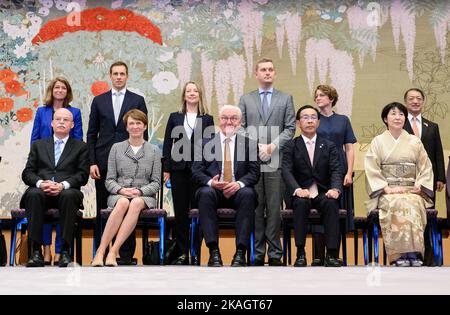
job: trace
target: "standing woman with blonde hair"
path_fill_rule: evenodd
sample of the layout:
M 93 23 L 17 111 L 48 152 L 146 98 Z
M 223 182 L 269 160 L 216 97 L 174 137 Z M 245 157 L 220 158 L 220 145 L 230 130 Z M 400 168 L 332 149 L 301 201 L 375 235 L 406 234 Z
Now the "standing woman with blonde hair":
M 52 137 L 53 131 L 51 124 L 53 119 L 53 115 L 55 111 L 61 108 L 66 108 L 72 113 L 74 121 L 74 127 L 70 132 L 70 137 L 78 140 L 83 141 L 82 117 L 80 109 L 71 106 L 70 104 L 73 99 L 72 89 L 67 79 L 63 77 L 59 76 L 51 81 L 47 87 L 45 97 L 43 102 L 44 106 L 38 108 L 35 117 L 31 137 L 30 145 L 37 140 Z M 51 260 L 52 228 L 52 224 L 45 224 L 43 232 L 44 258 L 45 265 L 51 265 Z M 54 264 L 58 265 L 59 255 L 61 251 L 61 241 L 60 226 L 56 225 L 55 254 Z
M 175 231 L 178 254 L 178 258 L 171 263 L 175 265 L 189 265 L 189 210 L 192 206 L 195 200 L 194 196 L 196 190 L 191 181 L 191 167 L 194 157 L 194 143 L 199 141 L 203 138 L 211 138 L 214 133 L 214 124 L 213 117 L 207 113 L 207 108 L 203 105 L 202 91 L 200 87 L 196 82 L 190 81 L 185 84 L 182 92 L 181 101 L 181 110 L 171 113 L 166 128 L 163 149 L 163 161 L 164 181 L 166 182 L 170 179 L 172 190 L 173 203 L 175 215 Z

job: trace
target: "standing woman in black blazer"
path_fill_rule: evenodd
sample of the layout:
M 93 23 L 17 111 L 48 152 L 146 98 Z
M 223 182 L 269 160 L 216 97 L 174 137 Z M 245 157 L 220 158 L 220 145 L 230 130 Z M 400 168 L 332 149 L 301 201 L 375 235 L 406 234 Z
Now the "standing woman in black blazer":
M 171 113 L 166 128 L 163 149 L 164 163 L 163 161 L 164 181 L 167 182 L 170 178 L 172 189 L 172 193 L 175 216 L 175 233 L 179 257 L 171 263 L 175 265 L 189 265 L 189 210 L 194 201 L 195 189 L 191 180 L 191 167 L 194 156 L 194 143 L 200 141 L 204 138 L 211 138 L 214 133 L 214 124 L 213 117 L 207 113 L 207 109 L 203 104 L 201 87 L 196 83 L 191 81 L 185 84 L 183 90 L 181 100 L 182 105 L 180 111 Z

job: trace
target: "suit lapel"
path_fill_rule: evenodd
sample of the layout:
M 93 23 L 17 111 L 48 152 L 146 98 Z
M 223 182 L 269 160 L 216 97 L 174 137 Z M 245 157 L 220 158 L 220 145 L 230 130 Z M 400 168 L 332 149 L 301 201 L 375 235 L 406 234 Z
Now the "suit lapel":
M 261 98 L 259 94 L 259 90 L 255 90 L 257 91 L 254 91 L 252 97 L 261 118 L 261 121 L 264 121 L 264 118 L 262 110 L 262 105 Z
M 300 136 L 297 141 L 296 146 L 301 155 L 307 164 L 308 165 L 312 168 L 312 165 L 310 161 L 309 155 L 307 150 L 306 145 L 302 137 Z
M 427 138 L 429 131 L 429 126 L 428 121 L 427 123 L 423 117 L 422 118 L 422 131 L 421 138 L 422 142 Z
M 106 97 L 104 104 L 106 104 L 106 105 L 104 109 L 105 110 L 107 114 L 113 122 L 114 127 L 116 124 L 115 120 L 113 104 L 112 99 L 112 90 L 109 91 L 109 92 L 105 94 L 105 99 Z
M 279 92 L 275 89 L 273 89 L 272 97 L 271 98 L 271 102 L 269 108 L 269 110 L 267 118 L 264 123 L 264 124 L 268 124 L 267 123 L 275 107 L 278 105 L 277 102 L 279 100 L 278 95 Z
M 320 138 L 316 138 L 315 148 L 314 152 L 313 167 L 314 168 L 316 167 L 318 160 L 319 160 L 322 153 L 322 149 L 324 145 Z
M 54 139 L 53 137 L 46 139 L 46 149 L 51 165 L 55 166 L 54 146 Z
M 69 156 L 71 151 L 72 151 L 73 147 L 74 141 L 71 137 L 69 137 L 67 142 L 64 147 L 64 149 L 62 153 L 58 162 L 58 165 L 56 165 L 56 167 L 58 166 L 63 162 L 65 158 Z

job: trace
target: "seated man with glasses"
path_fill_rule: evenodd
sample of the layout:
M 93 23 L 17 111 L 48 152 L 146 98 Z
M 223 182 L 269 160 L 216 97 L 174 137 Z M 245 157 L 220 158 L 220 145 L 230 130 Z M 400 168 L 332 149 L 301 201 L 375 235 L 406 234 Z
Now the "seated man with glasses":
M 27 267 L 44 267 L 44 259 L 41 251 L 45 211 L 49 208 L 58 208 L 60 212 L 60 221 L 62 237 L 62 247 L 59 262 L 59 267 L 66 267 L 71 263 L 70 248 L 73 238 L 74 228 L 78 210 L 82 206 L 83 195 L 79 188 L 87 183 L 89 175 L 88 149 L 86 144 L 69 136 L 70 131 L 74 126 L 72 113 L 64 107 L 55 111 L 52 123 L 54 137 L 37 140 L 32 144 L 27 163 L 21 178 L 28 187 L 21 200 L 21 208 L 26 209 L 26 213 L 29 223 L 29 236 L 32 246 L 32 254 L 27 263 Z
M 217 208 L 233 208 L 236 212 L 236 251 L 231 264 L 234 267 L 246 266 L 245 254 L 250 242 L 250 234 L 253 227 L 255 210 L 257 202 L 257 197 L 254 188 L 260 176 L 260 169 L 256 142 L 236 133 L 241 124 L 242 113 L 237 106 L 226 105 L 221 108 L 219 113 L 220 123 L 220 131 L 211 140 L 205 139 L 201 150 L 197 144 L 195 155 L 195 160 L 192 166 L 192 179 L 200 187 L 196 194 L 198 204 L 200 223 L 206 244 L 210 252 L 208 267 L 219 267 L 223 265 L 219 249 L 217 213 Z
M 343 264 L 338 258 L 339 230 L 339 206 L 338 199 L 342 190 L 342 171 L 334 143 L 318 136 L 316 132 L 320 117 L 317 109 L 309 105 L 305 105 L 299 109 L 296 115 L 297 125 L 301 130 L 302 135 L 288 142 L 283 153 L 282 173 L 289 195 L 292 199 L 294 214 L 294 222 L 295 242 L 297 249 L 297 258 L 294 264 L 295 267 L 303 267 L 307 265 L 305 250 L 308 218 L 311 208 L 317 209 L 321 214 L 325 229 L 327 252 L 324 265 L 328 267 L 339 267 Z

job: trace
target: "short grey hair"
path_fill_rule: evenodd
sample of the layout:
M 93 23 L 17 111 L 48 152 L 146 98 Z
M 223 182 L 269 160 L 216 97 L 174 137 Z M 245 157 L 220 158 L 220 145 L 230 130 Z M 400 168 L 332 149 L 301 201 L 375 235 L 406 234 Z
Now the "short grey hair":
M 242 118 L 242 113 L 241 109 L 237 106 L 233 105 L 223 105 L 219 110 L 219 118 L 225 110 L 230 109 L 234 110 L 239 116 L 239 118 Z

